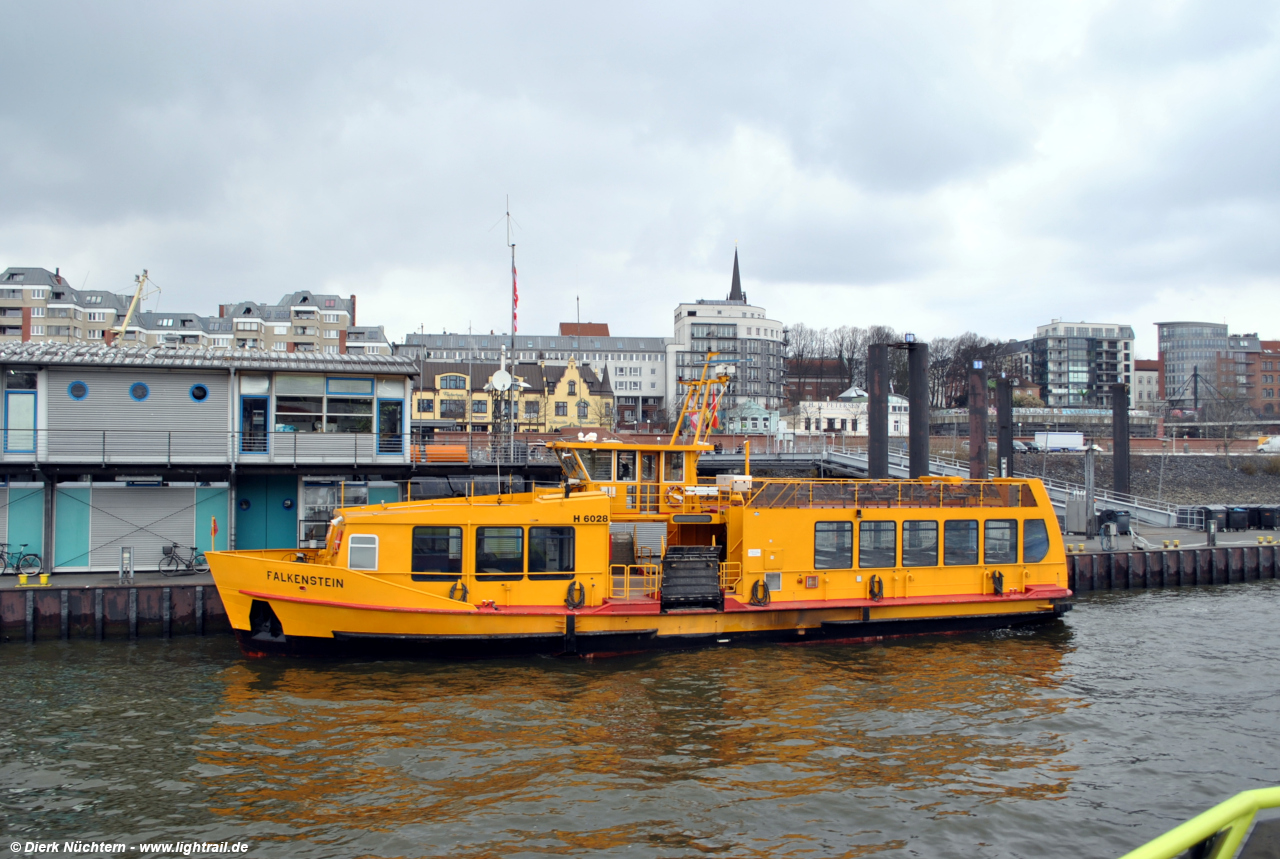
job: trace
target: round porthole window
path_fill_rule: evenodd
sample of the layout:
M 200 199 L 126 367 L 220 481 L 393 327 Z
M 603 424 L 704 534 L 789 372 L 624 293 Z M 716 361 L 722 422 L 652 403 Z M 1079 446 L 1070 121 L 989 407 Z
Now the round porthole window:
M 68 387 L 68 393 L 71 398 L 78 401 L 86 398 L 88 394 L 89 390 L 86 384 L 81 381 L 74 381 Z
M 149 395 L 149 388 L 145 383 L 137 382 L 132 384 L 129 390 L 130 396 L 136 401 L 140 402 L 146 400 Z
M 209 390 L 204 384 L 196 384 L 191 387 L 190 391 L 190 395 L 193 400 L 197 402 L 202 402 L 206 400 L 209 395 Z
M 250 500 L 246 498 L 241 498 L 238 503 L 239 508 L 242 510 L 247 510 L 250 508 L 251 504 Z

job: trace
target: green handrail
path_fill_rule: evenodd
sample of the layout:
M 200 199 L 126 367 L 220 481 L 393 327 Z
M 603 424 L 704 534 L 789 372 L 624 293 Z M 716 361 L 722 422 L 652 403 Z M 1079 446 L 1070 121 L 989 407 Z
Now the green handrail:
M 1124 855 L 1120 859 L 1172 859 L 1191 847 L 1204 841 L 1225 830 L 1225 838 L 1212 854 L 1215 859 L 1227 859 L 1234 856 L 1259 810 L 1280 807 L 1280 786 L 1245 791 L 1200 814 L 1152 841 Z

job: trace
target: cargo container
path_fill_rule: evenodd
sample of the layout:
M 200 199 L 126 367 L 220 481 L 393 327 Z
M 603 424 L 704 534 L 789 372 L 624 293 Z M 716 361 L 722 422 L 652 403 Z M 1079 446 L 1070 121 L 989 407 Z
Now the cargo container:
M 1036 432 L 1035 440 L 1040 449 L 1046 451 L 1064 450 L 1069 451 L 1082 451 L 1086 449 L 1084 434 L 1079 432 Z

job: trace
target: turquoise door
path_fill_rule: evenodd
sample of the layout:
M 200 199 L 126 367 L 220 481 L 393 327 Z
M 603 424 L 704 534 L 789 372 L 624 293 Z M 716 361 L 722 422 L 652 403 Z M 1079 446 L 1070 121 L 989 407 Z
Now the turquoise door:
M 236 485 L 236 548 L 244 550 L 278 548 L 297 548 L 297 479 L 288 475 L 241 476 Z

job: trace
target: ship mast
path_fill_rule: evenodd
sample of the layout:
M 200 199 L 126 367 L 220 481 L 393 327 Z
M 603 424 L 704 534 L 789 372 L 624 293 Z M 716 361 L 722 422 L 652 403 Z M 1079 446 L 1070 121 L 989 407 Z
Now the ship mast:
M 512 221 L 508 195 L 506 211 L 506 242 L 511 254 L 511 322 L 509 350 L 504 349 L 500 362 L 499 376 L 503 381 L 496 386 L 494 425 L 496 458 L 499 462 L 505 453 L 509 463 L 514 462 L 514 437 L 516 425 L 516 399 L 518 388 L 513 372 L 508 376 L 507 357 L 511 358 L 511 370 L 514 371 L 516 362 L 515 341 L 518 324 L 518 289 L 515 256 L 515 244 L 512 240 Z

